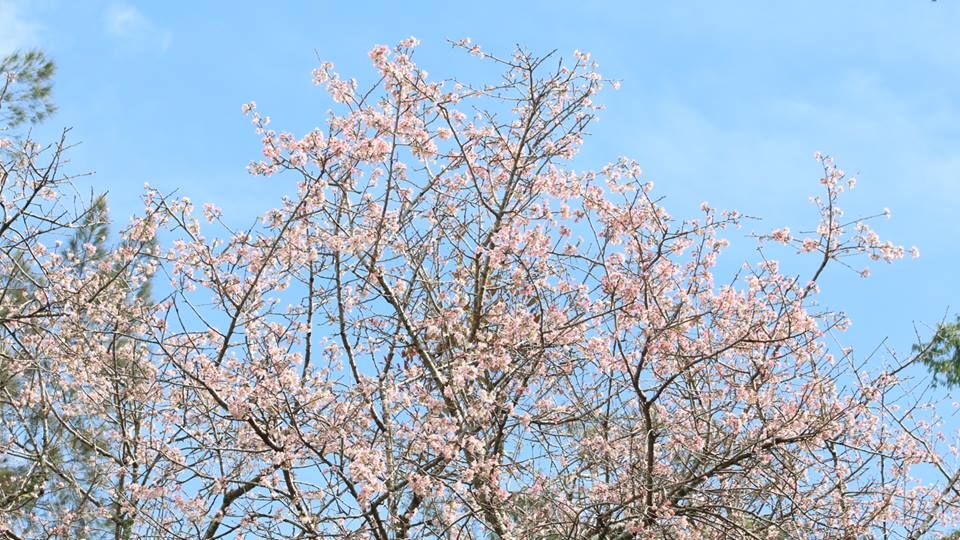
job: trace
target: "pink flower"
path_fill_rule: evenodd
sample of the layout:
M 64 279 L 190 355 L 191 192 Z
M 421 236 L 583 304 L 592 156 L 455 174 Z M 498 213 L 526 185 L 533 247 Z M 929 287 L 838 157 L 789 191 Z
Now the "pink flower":
M 414 48 L 418 46 L 421 42 L 415 37 L 412 36 L 399 42 L 399 46 L 403 48 Z
M 771 238 L 776 241 L 785 244 L 787 244 L 791 241 L 792 237 L 790 234 L 790 229 L 786 227 L 785 228 L 774 230 L 770 235 Z

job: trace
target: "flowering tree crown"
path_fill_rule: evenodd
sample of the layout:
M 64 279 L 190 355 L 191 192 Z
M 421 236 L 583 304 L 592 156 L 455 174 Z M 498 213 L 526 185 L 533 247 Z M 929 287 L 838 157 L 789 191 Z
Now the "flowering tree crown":
M 731 279 L 717 279 L 715 264 L 726 246 L 722 231 L 740 225 L 742 215 L 704 205 L 694 220 L 669 215 L 635 162 L 622 158 L 596 171 L 577 172 L 570 166 L 598 109 L 595 94 L 608 84 L 588 54 L 498 57 L 465 40 L 453 45 L 503 69 L 493 84 L 431 79 L 413 61 L 416 39 L 369 52 L 379 80 L 365 91 L 323 63 L 313 76 L 337 105 L 323 128 L 301 135 L 275 131 L 252 103 L 242 106 L 262 140 L 263 158 L 249 165 L 255 175 L 293 174 L 297 190 L 248 229 L 229 228 L 217 207 L 146 190 L 144 212 L 123 230 L 119 247 L 84 265 L 91 253 L 47 249 L 44 231 L 3 235 L 5 279 L 32 280 L 22 296 L 3 299 L 3 429 L 0 450 L 41 475 L 21 484 L 0 484 L 0 533 L 10 537 L 223 538 L 856 538 L 882 533 L 914 538 L 952 519 L 957 473 L 943 458 L 938 425 L 903 386 L 904 369 L 917 357 L 866 371 L 850 351 L 832 351 L 827 338 L 849 325 L 843 316 L 817 308 L 818 280 L 827 267 L 865 257 L 889 262 L 904 256 L 903 248 L 881 240 L 862 219 L 844 218 L 837 201 L 855 183 L 826 156 L 816 156 L 823 170 L 818 224 L 805 234 L 782 229 L 755 237 L 760 244 L 784 243 L 814 257 L 810 276 L 786 275 L 771 258 L 748 263 Z M 30 205 L 30 168 L 18 161 L 8 176 L 23 194 L 3 199 L 7 216 Z M 151 277 L 171 284 L 157 299 L 133 293 Z M 64 455 L 51 456 L 50 433 L 70 444 Z M 922 481 L 912 476 L 917 465 L 932 465 L 938 472 Z M 173 239 L 160 249 L 155 238 L 164 231 Z

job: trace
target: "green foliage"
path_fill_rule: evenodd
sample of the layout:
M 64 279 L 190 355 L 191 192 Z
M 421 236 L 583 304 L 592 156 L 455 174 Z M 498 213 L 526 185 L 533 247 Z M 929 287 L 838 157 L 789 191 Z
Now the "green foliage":
M 40 50 L 30 50 L 23 52 L 16 52 L 0 60 L 0 128 L 12 128 L 26 122 L 35 123 L 41 121 L 54 112 L 56 108 L 51 99 L 53 76 L 55 72 L 55 64 Z
M 932 373 L 938 383 L 950 386 L 960 386 L 960 315 L 953 323 L 944 323 L 940 325 L 929 343 L 914 346 L 914 350 L 922 355 L 922 360 Z
M 82 256 L 81 270 L 86 266 L 101 259 L 105 253 L 103 247 L 109 233 L 108 211 L 106 197 L 104 193 L 94 199 L 90 207 L 84 214 L 77 230 L 67 245 L 69 251 Z M 89 255 L 84 252 L 86 243 L 98 247 L 97 251 Z
M 82 273 L 93 268 L 104 258 L 111 248 L 107 243 L 110 225 L 106 194 L 102 194 L 93 199 L 89 207 L 81 217 L 73 235 L 66 245 L 66 251 L 79 259 L 77 272 Z M 149 300 L 151 292 L 151 282 L 147 281 L 134 291 L 129 291 L 137 298 L 143 300 Z M 108 269 L 98 269 L 113 276 L 123 276 L 125 269 L 119 266 Z M 85 247 L 89 245 L 96 249 L 89 253 Z

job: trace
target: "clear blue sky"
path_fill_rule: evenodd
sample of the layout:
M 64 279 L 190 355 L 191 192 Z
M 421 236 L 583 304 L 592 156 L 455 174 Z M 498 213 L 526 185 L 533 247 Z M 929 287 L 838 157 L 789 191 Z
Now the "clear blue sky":
M 264 179 L 246 175 L 245 164 L 259 155 L 257 140 L 239 105 L 254 99 L 278 128 L 299 132 L 322 123 L 329 101 L 309 80 L 318 57 L 334 61 L 342 74 L 368 80 L 371 75 L 366 53 L 371 46 L 415 35 L 423 41 L 418 57 L 424 68 L 439 77 L 474 73 L 477 61 L 450 50 L 445 40 L 470 37 L 490 51 L 506 53 L 518 43 L 536 51 L 592 51 L 605 75 L 623 80 L 622 89 L 601 97 L 608 107 L 577 165 L 585 169 L 626 154 L 640 161 L 675 215 L 692 215 L 701 200 L 767 219 L 746 229 L 767 230 L 786 225 L 795 230 L 816 220 L 806 197 L 817 192 L 818 167 L 811 157 L 818 150 L 834 155 L 847 171 L 856 171 L 860 182 L 846 203 L 853 214 L 892 208 L 893 220 L 876 224 L 881 235 L 903 244 L 920 246 L 923 258 L 890 266 L 875 265 L 869 281 L 841 271 L 826 283 L 823 297 L 855 319 L 847 340 L 864 348 L 888 336 L 902 350 L 909 344 L 913 322 L 935 322 L 947 309 L 960 310 L 956 273 L 960 259 L 960 35 L 960 3 L 955 0 L 766 1 L 492 2 L 145 2 L 0 0 L 0 53 L 28 45 L 44 48 L 60 66 L 54 96 L 61 110 L 40 130 L 47 134 L 68 125 L 80 146 L 72 152 L 74 172 L 97 171 L 84 185 L 109 191 L 114 218 L 122 222 L 134 211 L 143 182 L 221 205 L 232 219 L 242 223 L 277 203 L 276 194 L 290 189 L 291 178 Z

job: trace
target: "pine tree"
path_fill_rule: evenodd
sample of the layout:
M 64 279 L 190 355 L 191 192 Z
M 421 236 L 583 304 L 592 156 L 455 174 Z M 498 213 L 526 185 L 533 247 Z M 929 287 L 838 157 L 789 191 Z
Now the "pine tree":
M 920 354 L 924 362 L 939 383 L 951 386 L 960 385 L 960 315 L 955 322 L 947 322 L 940 324 L 930 341 L 922 345 L 915 346 L 914 350 Z
M 57 110 L 51 99 L 53 77 L 56 65 L 41 51 L 35 50 L 12 53 L 0 60 L 0 127 L 14 128 L 24 123 L 35 123 L 43 120 Z

